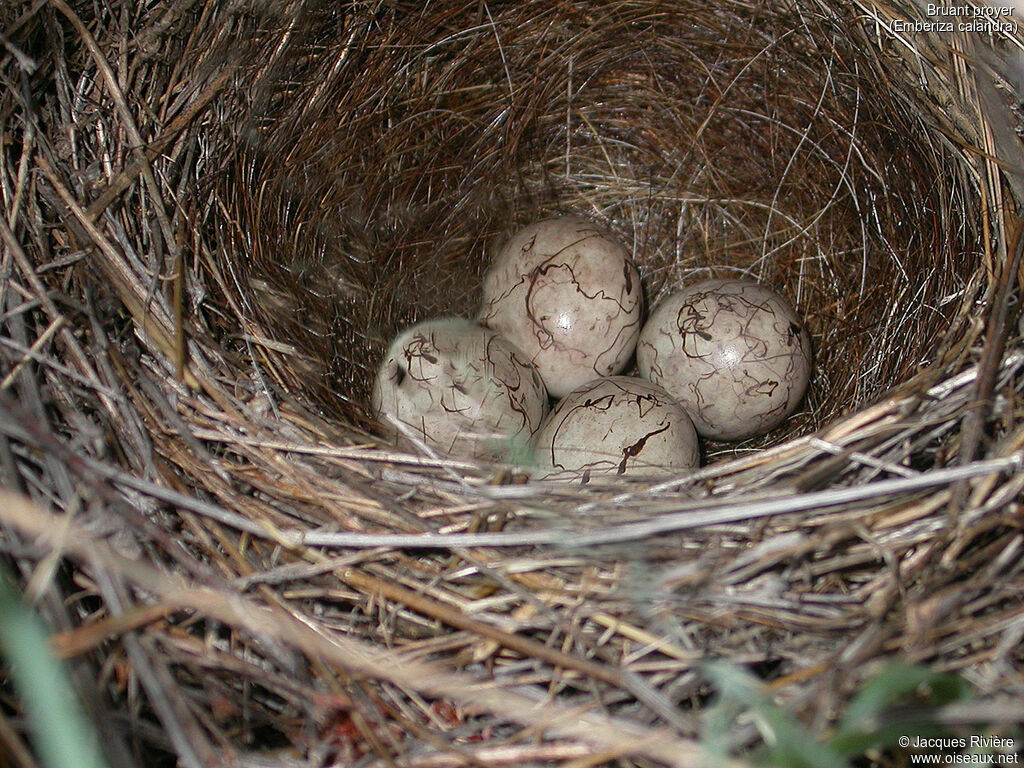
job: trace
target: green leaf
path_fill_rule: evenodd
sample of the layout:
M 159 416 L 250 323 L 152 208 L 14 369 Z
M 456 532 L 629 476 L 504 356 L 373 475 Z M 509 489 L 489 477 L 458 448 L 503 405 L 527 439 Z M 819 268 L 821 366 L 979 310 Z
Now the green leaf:
M 849 756 L 861 754 L 871 746 L 892 746 L 901 735 L 907 735 L 907 726 L 887 720 L 886 715 L 896 705 L 904 702 L 911 695 L 924 693 L 926 704 L 937 706 L 965 697 L 970 687 L 957 675 L 934 672 L 924 667 L 897 662 L 889 665 L 877 676 L 866 684 L 849 705 L 830 744 L 838 753 Z M 918 731 L 921 735 L 942 730 L 919 726 Z
M 712 661 L 702 665 L 704 676 L 713 684 L 717 691 L 719 699 L 737 702 L 751 708 L 768 699 L 763 683 L 757 678 L 737 665 L 719 661 Z
M 766 745 L 762 757 L 767 764 L 792 768 L 849 768 L 845 758 L 828 745 L 812 737 L 799 722 L 772 701 L 761 681 L 738 666 L 712 661 L 703 667 L 705 675 L 715 686 L 718 692 L 718 700 L 713 710 L 715 716 L 708 721 L 703 735 L 706 747 L 718 754 L 724 754 L 728 728 L 727 716 L 733 722 L 744 710 L 751 713 Z
M 799 723 L 780 708 L 772 704 L 758 708 L 756 715 L 762 736 L 769 745 L 767 758 L 771 764 L 783 768 L 850 768 L 845 758 L 830 746 L 812 737 Z

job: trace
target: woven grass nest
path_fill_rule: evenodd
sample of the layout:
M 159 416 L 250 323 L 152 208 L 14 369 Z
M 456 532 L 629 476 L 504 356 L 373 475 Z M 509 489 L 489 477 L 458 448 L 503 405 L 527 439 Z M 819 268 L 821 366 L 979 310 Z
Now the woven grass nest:
M 1018 324 L 1024 176 L 1018 129 L 1021 36 L 1013 31 L 906 31 L 896 22 L 935 21 L 912 1 L 734 0 L 256 2 L 21 1 L 0 8 L 0 479 L 0 552 L 27 600 L 45 618 L 113 766 L 752 765 L 772 730 L 756 717 L 736 718 L 722 756 L 710 757 L 706 714 L 719 692 L 706 664 L 722 660 L 764 681 L 759 694 L 815 738 L 825 738 L 859 692 L 893 661 L 959 674 L 973 692 L 967 703 L 926 712 L 957 732 L 1010 733 L 1024 718 L 1024 560 L 1020 493 L 1024 487 L 1024 349 Z M 473 315 L 493 247 L 523 223 L 561 212 L 583 215 L 618 232 L 639 263 L 648 305 L 693 278 L 746 275 L 784 292 L 808 321 L 816 362 L 810 393 L 798 414 L 770 436 L 739 445 L 708 445 L 703 470 L 663 481 L 595 480 L 585 486 L 537 481 L 521 470 L 397 450 L 379 437 L 366 405 L 372 376 L 390 336 L 410 322 L 442 314 Z M 31 765 L 20 703 L 7 684 L 0 688 L 0 738 L 20 766 Z M 903 753 L 879 748 L 856 764 L 905 765 Z

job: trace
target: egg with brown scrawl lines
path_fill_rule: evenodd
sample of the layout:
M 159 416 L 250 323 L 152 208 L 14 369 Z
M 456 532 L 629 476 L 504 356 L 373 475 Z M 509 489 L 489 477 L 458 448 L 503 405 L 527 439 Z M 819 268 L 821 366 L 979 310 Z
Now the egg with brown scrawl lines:
M 720 440 L 742 440 L 768 431 L 782 423 L 796 409 L 808 386 L 811 369 L 811 349 L 808 334 L 794 309 L 785 298 L 765 286 L 749 280 L 714 280 L 703 281 L 668 296 L 654 308 L 640 335 L 637 350 L 637 366 L 641 376 L 664 387 L 688 411 L 700 436 Z
M 642 294 L 639 274 L 629 252 L 610 231 L 576 215 L 538 221 L 517 232 L 502 248 L 485 277 L 479 322 L 502 333 L 526 354 L 537 367 L 551 396 L 561 397 L 593 378 L 621 372 L 632 358 L 642 319 Z
M 497 461 L 510 460 L 522 450 L 548 410 L 548 397 L 539 374 L 521 351 L 495 331 L 461 318 L 450 317 L 424 321 L 405 330 L 393 340 L 377 373 L 372 394 L 372 409 L 385 432 L 407 442 L 420 441 L 453 456 Z
M 636 377 L 611 376 L 593 380 L 576 389 L 560 401 L 544 421 L 534 436 L 535 461 L 541 476 L 556 479 L 580 479 L 586 482 L 594 475 L 604 475 L 648 477 L 688 471 L 699 466 L 700 454 L 698 439 L 691 420 L 683 408 L 660 386 Z

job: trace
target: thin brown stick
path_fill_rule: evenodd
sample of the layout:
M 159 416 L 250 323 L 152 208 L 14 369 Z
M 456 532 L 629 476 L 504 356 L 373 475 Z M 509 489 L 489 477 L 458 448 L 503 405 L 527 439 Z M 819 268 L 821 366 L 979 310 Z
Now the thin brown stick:
M 96 245 L 103 258 L 98 260 L 104 272 L 114 285 L 119 295 L 149 339 L 154 343 L 159 351 L 173 360 L 175 345 L 171 322 L 164 310 L 145 299 L 147 292 L 139 282 L 137 277 L 129 271 L 114 247 L 93 223 L 80 205 L 60 180 L 53 168 L 43 156 L 39 154 L 37 161 L 47 178 L 71 213 Z M 191 372 L 186 369 L 184 380 L 189 387 L 198 388 L 200 383 Z
M 546 744 L 532 745 L 528 744 L 486 747 L 472 749 L 466 757 L 456 754 L 443 754 L 409 755 L 403 762 L 403 768 L 456 768 L 470 764 L 469 757 L 477 764 L 491 766 L 520 766 L 532 763 L 560 762 L 590 756 L 593 752 L 593 748 L 583 743 L 567 742 L 555 742 Z M 383 764 L 379 762 L 370 764 L 369 768 L 383 768 Z
M 14 768 L 39 768 L 26 744 L 4 715 L 0 712 L 0 742 L 3 746 L 4 752 L 12 759 Z
M 131 164 L 120 171 L 92 201 L 85 208 L 86 216 L 93 221 L 132 184 L 143 171 L 147 164 L 151 164 L 189 125 L 194 119 L 205 111 L 216 96 L 225 88 L 233 73 L 231 69 L 226 69 L 219 74 L 187 107 L 168 124 L 158 137 L 147 144 L 142 157 L 135 158 Z
M 136 606 L 122 613 L 97 622 L 71 629 L 54 635 L 51 640 L 58 655 L 63 658 L 68 658 L 86 653 L 94 649 L 104 642 L 130 631 L 136 630 L 166 617 L 170 612 L 166 607 L 158 605 Z
M 970 463 L 975 457 L 985 421 L 992 404 L 991 402 L 996 383 L 996 372 L 1002 359 L 1009 331 L 1008 323 L 1009 301 L 1024 253 L 1024 219 L 1014 218 L 1012 224 L 1014 233 L 1007 250 L 1012 255 L 1010 261 L 1002 266 L 987 314 L 983 351 L 977 379 L 974 386 L 974 402 L 965 417 L 959 452 L 960 465 Z M 956 496 L 961 502 L 965 488 L 959 486 Z

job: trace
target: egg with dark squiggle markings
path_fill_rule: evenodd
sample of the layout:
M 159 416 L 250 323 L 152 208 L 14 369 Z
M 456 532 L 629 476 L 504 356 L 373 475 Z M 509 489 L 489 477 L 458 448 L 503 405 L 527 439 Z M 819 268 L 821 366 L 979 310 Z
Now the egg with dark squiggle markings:
M 534 435 L 535 461 L 543 477 L 558 479 L 580 479 L 586 482 L 594 475 L 624 475 L 642 477 L 666 475 L 699 467 L 700 455 L 698 439 L 691 420 L 683 408 L 659 386 L 635 377 L 611 376 L 591 381 L 576 389 L 560 401 Z
M 621 372 L 632 358 L 642 319 L 642 294 L 639 274 L 628 251 L 611 232 L 580 217 L 568 216 L 535 222 L 516 233 L 499 252 L 483 283 L 484 299 L 478 322 L 502 333 L 535 363 L 551 396 L 560 397 L 593 378 Z
M 667 297 L 655 307 L 641 333 L 637 349 L 637 368 L 643 377 L 664 387 L 690 414 L 700 436 L 722 440 L 742 440 L 774 429 L 793 413 L 807 390 L 811 368 L 810 340 L 798 315 L 785 298 L 763 285 L 747 280 L 706 280 Z
M 423 322 L 406 329 L 393 340 L 378 372 L 372 394 L 372 408 L 384 431 L 400 439 L 412 437 L 453 456 L 489 460 L 509 460 L 521 453 L 548 410 L 548 397 L 539 375 L 521 351 L 496 332 L 461 318 L 442 318 Z

